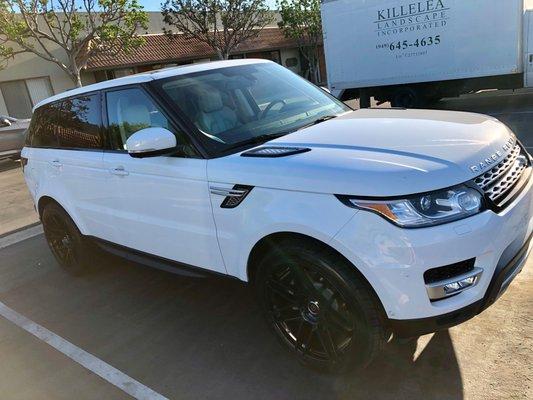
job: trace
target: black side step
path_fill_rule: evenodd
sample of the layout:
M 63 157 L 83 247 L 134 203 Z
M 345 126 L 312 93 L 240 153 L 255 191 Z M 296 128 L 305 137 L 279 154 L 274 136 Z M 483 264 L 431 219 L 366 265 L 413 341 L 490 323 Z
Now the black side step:
M 188 277 L 197 278 L 206 278 L 215 276 L 238 279 L 228 275 L 214 271 L 171 260 L 133 249 L 100 239 L 95 237 L 89 236 L 88 238 L 90 239 L 103 250 L 115 255 L 133 262 L 141 264 L 175 274 Z

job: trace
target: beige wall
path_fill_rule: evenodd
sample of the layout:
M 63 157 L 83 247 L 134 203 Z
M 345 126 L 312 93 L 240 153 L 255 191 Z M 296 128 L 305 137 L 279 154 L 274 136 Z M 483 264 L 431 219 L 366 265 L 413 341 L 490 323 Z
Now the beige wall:
M 6 105 L 5 104 L 2 94 L 0 92 L 0 115 L 6 115 L 8 114 Z
M 41 77 L 49 77 L 52 88 L 54 94 L 60 93 L 71 88 L 75 87 L 75 85 L 68 75 L 55 64 L 45 60 L 35 55 L 27 53 L 18 55 L 13 59 L 9 61 L 6 68 L 0 71 L 0 82 L 18 80 Z M 160 13 L 149 13 L 149 27 L 146 32 L 157 33 L 161 33 L 163 25 L 162 17 Z M 90 72 L 82 72 L 82 81 L 84 85 L 95 83 L 94 74 Z M 0 90 L 0 114 L 7 114 L 7 109 Z M 63 60 L 65 56 L 62 50 L 58 47 L 52 49 L 53 54 Z
M 54 95 L 76 86 L 70 77 L 56 65 L 32 54 L 21 54 L 9 61 L 6 68 L 0 71 L 0 82 L 28 79 L 28 78 L 49 77 Z M 2 97 L 0 101 L 0 114 L 8 114 Z M 60 57 L 64 56 L 59 47 L 52 51 L 56 57 Z
M 20 54 L 8 62 L 7 68 L 0 70 L 0 82 L 38 77 L 49 76 L 51 81 L 54 93 L 62 92 L 75 86 L 69 76 L 56 65 L 32 54 Z M 63 52 L 58 48 L 52 51 L 56 57 L 63 58 Z
M 280 50 L 280 54 L 281 60 L 282 65 L 286 67 L 292 71 L 296 73 L 300 73 L 301 71 L 300 60 L 299 51 L 296 47 L 291 49 L 284 49 Z M 290 58 L 296 58 L 298 61 L 297 65 L 291 67 L 287 66 L 286 60 Z
M 9 62 L 7 68 L 0 71 L 0 82 L 29 79 L 31 78 L 48 77 L 52 87 L 53 94 L 57 94 L 76 87 L 74 83 L 69 76 L 58 66 L 39 57 L 28 54 L 22 54 Z M 82 71 L 82 81 L 84 85 L 95 83 L 94 73 Z M 7 115 L 8 113 L 1 91 L 0 92 L 0 115 Z
M 49 77 L 52 88 L 54 94 L 60 93 L 76 86 L 66 73 L 60 69 L 57 65 L 32 54 L 22 54 L 16 56 L 15 59 L 8 62 L 7 68 L 0 70 L 0 82 L 41 77 Z M 161 14 L 157 12 L 149 12 L 149 28 L 139 33 L 162 33 L 164 25 Z M 90 84 L 95 82 L 94 72 L 82 72 L 82 81 L 84 85 Z M 7 114 L 7 110 L 0 90 L 0 114 Z M 56 57 L 61 58 L 65 56 L 61 49 L 58 46 L 53 52 Z M 276 14 L 276 21 L 280 16 Z M 272 26 L 276 25 L 275 21 Z

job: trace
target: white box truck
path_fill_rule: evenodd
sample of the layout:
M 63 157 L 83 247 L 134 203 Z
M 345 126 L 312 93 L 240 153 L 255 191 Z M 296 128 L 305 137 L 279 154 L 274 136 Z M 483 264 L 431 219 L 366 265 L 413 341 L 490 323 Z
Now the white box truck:
M 379 102 L 390 101 L 394 107 L 418 107 L 441 98 L 454 96 L 483 89 L 512 89 L 533 86 L 533 0 L 322 0 L 322 18 L 329 90 L 340 99 L 361 98 L 362 105 L 367 105 L 371 95 Z

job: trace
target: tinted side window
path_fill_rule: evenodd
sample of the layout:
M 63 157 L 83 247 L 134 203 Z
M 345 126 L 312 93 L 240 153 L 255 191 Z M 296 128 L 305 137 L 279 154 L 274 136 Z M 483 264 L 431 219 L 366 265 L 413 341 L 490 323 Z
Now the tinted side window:
M 25 146 L 30 146 L 32 145 L 32 141 L 34 134 L 36 125 L 38 124 L 38 119 L 40 115 L 40 108 L 33 113 L 32 118 L 25 137 Z
M 57 128 L 58 108 L 58 104 L 46 104 L 35 111 L 31 124 L 29 137 L 31 141 L 31 146 L 36 147 L 58 147 L 58 142 L 56 134 Z
M 63 100 L 59 112 L 59 124 L 57 132 L 60 147 L 64 148 L 89 149 L 104 149 L 104 143 L 102 129 L 101 108 L 99 95 L 93 94 Z
M 167 129 L 172 130 L 168 120 L 157 106 L 147 94 L 142 90 L 138 88 L 126 89 L 113 91 L 106 93 L 107 111 L 110 135 L 114 144 L 113 148 L 119 150 L 126 150 L 126 140 L 134 133 L 139 130 L 149 127 L 163 127 Z

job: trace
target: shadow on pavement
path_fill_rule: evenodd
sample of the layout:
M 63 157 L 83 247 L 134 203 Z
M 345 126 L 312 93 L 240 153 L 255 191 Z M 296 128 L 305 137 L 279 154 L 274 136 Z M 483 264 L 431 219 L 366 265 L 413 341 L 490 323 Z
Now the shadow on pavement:
M 427 108 L 437 109 L 472 112 L 487 114 L 495 117 L 509 126 L 527 148 L 531 150 L 533 147 L 533 131 L 531 130 L 533 119 L 533 92 L 529 90 L 527 91 L 503 91 L 473 94 L 462 96 L 458 98 L 443 99 Z
M 237 281 L 226 279 L 199 279 L 187 278 L 152 269 L 109 256 L 95 258 L 96 271 L 81 277 L 73 277 L 60 270 L 50 254 L 41 236 L 3 250 L 0 256 L 5 262 L 0 267 L 0 300 L 19 312 L 107 362 L 169 398 L 194 399 L 461 399 L 463 395 L 461 375 L 449 332 L 436 333 L 415 361 L 416 342 L 405 344 L 391 343 L 380 357 L 366 370 L 342 376 L 320 374 L 306 369 L 281 347 L 261 317 L 250 288 Z

